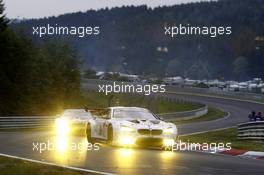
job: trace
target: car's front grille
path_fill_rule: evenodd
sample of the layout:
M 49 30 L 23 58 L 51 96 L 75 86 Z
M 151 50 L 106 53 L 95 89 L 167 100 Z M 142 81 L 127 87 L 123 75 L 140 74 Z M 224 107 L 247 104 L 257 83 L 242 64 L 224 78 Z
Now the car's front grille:
M 146 135 L 150 135 L 150 130 L 148 129 L 139 129 L 138 132 L 139 134 Z
M 162 146 L 163 144 L 163 139 L 159 138 L 139 138 L 136 140 L 136 144 L 140 146 L 155 146 L 153 147 L 158 146 Z
M 138 133 L 142 135 L 161 135 L 162 134 L 162 130 L 158 129 L 152 129 L 154 130 L 146 129 L 138 129 Z
M 161 135 L 162 134 L 162 130 L 156 129 L 155 130 L 151 130 L 151 135 Z

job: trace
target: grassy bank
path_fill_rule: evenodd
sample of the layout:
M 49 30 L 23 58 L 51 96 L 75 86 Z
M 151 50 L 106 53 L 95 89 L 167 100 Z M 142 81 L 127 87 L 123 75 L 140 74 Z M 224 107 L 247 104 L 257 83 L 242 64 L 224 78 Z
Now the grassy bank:
M 83 94 L 83 105 L 87 106 L 89 108 L 102 108 L 110 106 L 132 106 L 145 107 L 151 110 L 155 113 L 162 113 L 177 112 L 193 110 L 194 110 L 199 108 L 203 106 L 199 104 L 186 103 L 182 103 L 173 101 L 169 101 L 159 98 L 155 98 L 147 96 L 143 96 L 130 94 L 113 94 L 107 95 L 107 96 L 101 93 L 93 92 L 86 92 L 84 93 Z
M 205 133 L 187 136 L 181 136 L 180 139 L 187 142 L 188 141 L 192 143 L 221 143 L 230 143 L 233 145 L 231 145 L 233 149 L 238 149 L 256 151 L 264 151 L 264 142 L 262 141 L 239 140 L 237 138 L 237 129 L 235 128 L 229 128 L 231 129 L 226 129 L 218 131 L 207 132 Z
M 208 111 L 208 113 L 200 117 L 188 120 L 184 120 L 175 122 L 175 124 L 185 124 L 198 122 L 209 121 L 219 119 L 225 117 L 227 115 L 226 112 L 224 112 L 220 110 L 215 108 L 210 108 L 209 106 Z
M 63 168 L 52 166 L 44 165 L 21 160 L 14 159 L 12 158 L 8 158 L 0 156 L 0 174 L 3 175 L 49 175 L 84 175 L 93 174 L 91 173 L 86 173 L 78 171 L 75 171 Z

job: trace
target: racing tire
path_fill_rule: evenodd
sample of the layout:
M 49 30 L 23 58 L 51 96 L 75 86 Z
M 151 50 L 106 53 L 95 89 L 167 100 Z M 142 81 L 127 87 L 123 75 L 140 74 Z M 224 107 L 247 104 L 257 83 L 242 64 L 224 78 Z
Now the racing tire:
M 166 147 L 162 146 L 164 147 L 161 147 L 163 151 L 173 151 L 173 147 L 172 146 Z
M 113 129 L 112 125 L 109 125 L 107 129 L 107 143 L 111 145 L 112 145 L 113 139 Z
M 92 139 L 91 132 L 91 126 L 88 122 L 86 129 L 86 134 L 88 144 L 89 143 L 93 143 L 91 144 L 95 143 L 95 139 L 93 137 Z

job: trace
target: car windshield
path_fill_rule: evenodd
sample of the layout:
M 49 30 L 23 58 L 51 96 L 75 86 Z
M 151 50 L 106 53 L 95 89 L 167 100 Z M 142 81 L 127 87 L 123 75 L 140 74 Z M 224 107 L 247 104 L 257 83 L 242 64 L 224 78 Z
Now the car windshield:
M 110 114 L 110 110 L 108 109 L 94 109 L 96 110 L 92 110 L 88 111 L 92 114 L 91 115 L 97 118 L 101 118 L 108 119 L 110 115 L 108 114 Z
M 131 119 L 148 120 L 157 120 L 157 119 L 152 113 L 147 110 L 143 110 L 127 109 L 115 109 L 113 112 L 113 117 L 116 118 L 127 118 Z

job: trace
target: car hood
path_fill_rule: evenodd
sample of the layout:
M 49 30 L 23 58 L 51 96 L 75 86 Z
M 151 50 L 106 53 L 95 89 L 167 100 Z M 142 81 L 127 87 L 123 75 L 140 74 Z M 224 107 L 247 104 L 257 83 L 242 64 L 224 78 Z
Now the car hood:
M 142 128 L 143 129 L 161 129 L 170 128 L 170 127 L 174 128 L 176 126 L 172 123 L 170 123 L 159 120 L 150 120 L 134 119 L 126 119 L 118 122 L 121 124 L 121 125 L 133 127 L 138 129 Z

